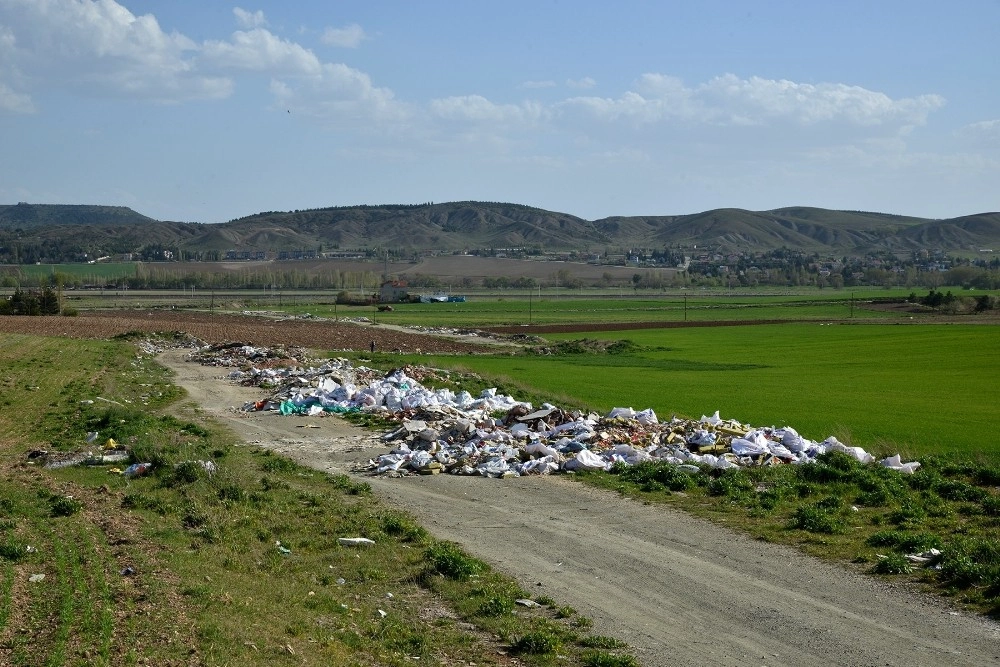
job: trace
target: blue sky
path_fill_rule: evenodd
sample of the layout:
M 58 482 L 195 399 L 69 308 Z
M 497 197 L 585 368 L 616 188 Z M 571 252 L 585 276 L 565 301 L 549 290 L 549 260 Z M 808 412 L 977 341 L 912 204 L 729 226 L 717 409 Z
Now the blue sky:
M 677 215 L 724 207 L 760 210 L 796 205 L 885 212 L 937 218 L 1000 210 L 1000 1 L 726 2 L 548 0 L 276 1 L 236 4 L 206 0 L 0 0 L 0 202 L 121 204 L 158 219 L 217 223 L 257 212 L 345 205 L 470 200 L 515 202 L 592 219 L 615 215 Z

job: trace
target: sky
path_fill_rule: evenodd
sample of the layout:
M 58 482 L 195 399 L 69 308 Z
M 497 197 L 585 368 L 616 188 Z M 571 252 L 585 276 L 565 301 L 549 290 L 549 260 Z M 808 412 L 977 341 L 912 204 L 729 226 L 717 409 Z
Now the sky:
M 259 0 L 0 0 L 0 204 L 28 203 L 121 205 L 160 220 L 217 223 L 259 212 L 369 204 L 413 204 L 470 200 L 518 203 L 595 220 L 609 216 L 679 215 L 726 207 L 754 210 L 806 206 L 943 218 L 1000 210 L 1000 0 L 686 1 L 660 0 Z

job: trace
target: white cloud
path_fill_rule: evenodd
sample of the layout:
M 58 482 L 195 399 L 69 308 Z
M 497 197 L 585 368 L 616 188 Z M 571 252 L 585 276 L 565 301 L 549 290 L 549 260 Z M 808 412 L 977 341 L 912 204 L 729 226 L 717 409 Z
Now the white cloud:
M 34 111 L 34 105 L 30 96 L 13 90 L 0 80 L 0 111 L 4 111 L 16 113 L 30 113 Z
M 539 81 L 526 81 L 521 84 L 521 87 L 527 89 L 539 89 L 552 88 L 557 85 L 555 81 L 549 80 L 543 80 Z
M 207 65 L 223 69 L 231 68 L 266 72 L 274 74 L 319 74 L 322 66 L 318 58 L 309 50 L 294 42 L 282 39 L 265 29 L 258 28 L 250 31 L 236 31 L 229 41 L 206 41 L 201 51 L 201 60 Z
M 944 98 L 937 95 L 922 95 L 917 97 L 894 99 L 883 93 L 843 84 L 806 84 L 755 77 L 741 79 L 729 73 L 694 87 L 687 86 L 679 78 L 652 73 L 641 76 L 634 91 L 629 91 L 616 98 L 579 97 L 566 100 L 563 106 L 582 109 L 604 121 L 629 120 L 651 123 L 678 119 L 703 124 L 739 126 L 789 122 L 803 126 L 827 122 L 836 122 L 857 126 L 892 126 L 901 130 L 925 123 L 929 113 L 944 105 Z
M 351 24 L 340 28 L 327 27 L 324 32 L 321 39 L 326 44 L 333 46 L 345 48 L 357 48 L 368 37 L 362 27 L 356 24 Z
M 596 81 L 590 77 L 585 77 L 580 79 L 567 79 L 566 82 L 567 87 L 578 89 L 589 89 L 596 86 Z
M 254 12 L 250 12 L 239 7 L 234 7 L 233 12 L 240 28 L 249 29 L 261 27 L 268 25 L 262 10 L 258 10 Z
M 390 89 L 374 86 L 367 74 L 343 64 L 325 63 L 315 75 L 298 77 L 292 79 L 272 80 L 270 88 L 271 92 L 282 106 L 335 123 L 363 120 L 383 122 L 391 120 L 400 121 L 409 116 L 406 106 L 396 101 L 393 93 Z
M 907 125 L 920 125 L 926 122 L 928 113 L 944 105 L 944 98 L 937 95 L 924 95 L 914 98 L 891 99 L 888 95 L 860 87 L 836 83 L 805 84 L 784 80 L 773 80 L 756 77 L 742 79 L 727 73 L 702 85 L 695 91 L 698 97 L 711 104 L 722 118 L 739 119 L 745 118 L 755 123 L 763 123 L 769 119 L 778 118 L 806 125 L 830 121 L 842 121 L 861 126 L 900 123 Z
M 995 144 L 1000 144 L 1000 119 L 981 121 L 964 126 L 958 131 L 958 135 L 961 137 L 984 143 Z
M 510 104 L 496 104 L 479 95 L 468 95 L 466 96 L 454 96 L 432 100 L 429 106 L 431 111 L 437 118 L 455 121 L 466 121 L 488 123 L 518 123 L 536 121 L 547 115 L 542 106 L 534 103 Z
M 112 0 L 87 1 L 59 0 L 3 0 L 0 4 L 0 20 L 17 32 L 17 47 L 12 61 L 27 77 L 45 84 L 69 86 L 87 94 L 98 92 L 161 101 L 224 97 L 231 92 L 232 82 L 224 77 L 206 76 L 198 73 L 191 57 L 198 47 L 191 39 L 177 33 L 165 33 L 152 15 L 137 16 Z

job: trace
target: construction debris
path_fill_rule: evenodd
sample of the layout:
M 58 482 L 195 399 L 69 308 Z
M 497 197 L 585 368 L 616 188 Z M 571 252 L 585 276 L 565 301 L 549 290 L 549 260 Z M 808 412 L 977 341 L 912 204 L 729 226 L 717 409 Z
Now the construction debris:
M 612 466 L 661 461 L 695 470 L 808 463 L 827 452 L 839 451 L 864 463 L 876 462 L 863 448 L 845 445 L 832 436 L 820 442 L 807 439 L 790 427 L 753 427 L 733 419 L 721 419 L 719 412 L 696 419 L 673 418 L 662 422 L 652 409 L 615 408 L 604 416 L 564 410 L 547 402 L 538 408 L 488 388 L 475 397 L 468 392 L 426 388 L 421 382 L 437 373 L 424 367 L 404 367 L 385 373 L 353 365 L 347 359 L 335 359 L 316 367 L 298 365 L 304 356 L 301 350 L 229 346 L 199 350 L 190 358 L 204 364 L 240 367 L 227 375 L 234 382 L 273 389 L 270 399 L 244 404 L 244 412 L 268 411 L 285 415 L 318 415 L 358 411 L 376 413 L 400 424 L 380 438 L 391 450 L 362 467 L 373 474 L 438 474 L 479 475 L 494 478 L 584 470 L 609 470 Z M 878 463 L 904 473 L 913 473 L 920 465 L 916 462 L 903 463 L 897 454 Z

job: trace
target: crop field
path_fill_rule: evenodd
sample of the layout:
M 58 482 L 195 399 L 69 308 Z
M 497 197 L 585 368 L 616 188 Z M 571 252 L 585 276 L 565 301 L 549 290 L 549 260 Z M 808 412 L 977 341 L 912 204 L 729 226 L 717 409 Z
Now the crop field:
M 631 346 L 618 354 L 570 353 L 505 357 L 431 358 L 430 363 L 447 367 L 455 364 L 604 411 L 616 406 L 651 407 L 664 419 L 674 414 L 696 417 L 719 410 L 723 418 L 734 418 L 758 426 L 792 426 L 806 437 L 820 441 L 831 435 L 872 450 L 913 455 L 945 452 L 976 456 L 1000 457 L 1000 445 L 985 434 L 984 425 L 1000 421 L 1000 364 L 997 329 L 991 326 L 915 326 L 792 324 L 643 330 L 585 334 L 593 340 L 627 340 Z M 546 334 L 552 342 L 581 340 L 581 334 Z

